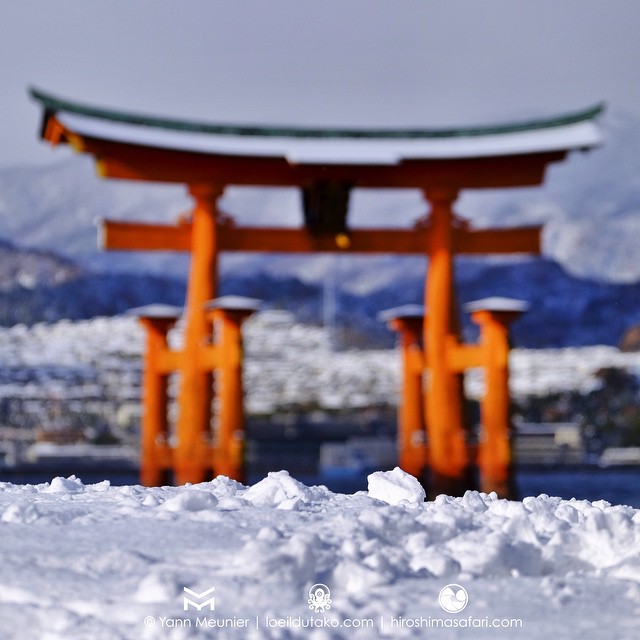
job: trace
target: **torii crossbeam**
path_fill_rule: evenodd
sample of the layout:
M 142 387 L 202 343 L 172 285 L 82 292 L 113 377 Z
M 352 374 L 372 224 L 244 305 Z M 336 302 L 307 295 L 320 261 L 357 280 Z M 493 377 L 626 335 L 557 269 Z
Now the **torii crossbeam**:
M 600 133 L 594 121 L 602 106 L 558 117 L 515 124 L 440 130 L 281 128 L 219 125 L 157 118 L 87 106 L 32 90 L 31 94 L 43 107 L 42 137 L 53 144 L 68 143 L 76 150 L 94 156 L 99 175 L 110 178 L 186 184 L 195 203 L 188 220 L 172 225 L 103 221 L 100 230 L 103 249 L 190 251 L 191 261 L 185 317 L 184 348 L 177 365 L 181 376 L 177 441 L 172 463 L 176 482 L 200 482 L 215 468 L 203 461 L 202 440 L 211 428 L 211 372 L 202 366 L 201 345 L 212 338 L 204 304 L 216 296 L 218 256 L 225 251 L 394 253 L 424 255 L 430 260 L 424 288 L 430 321 L 423 326 L 428 381 L 425 385 L 426 427 L 430 451 L 431 482 L 438 492 L 460 493 L 470 464 L 463 431 L 459 378 L 462 354 L 454 302 L 453 261 L 455 254 L 540 253 L 540 228 L 471 229 L 453 214 L 453 204 L 461 190 L 541 185 L 548 164 L 563 160 L 571 150 L 588 149 L 600 143 Z M 237 226 L 218 211 L 217 201 L 227 185 L 294 186 L 302 189 L 304 218 L 299 229 Z M 374 229 L 348 226 L 348 196 L 354 188 L 419 188 L 430 207 L 429 217 L 414 228 Z

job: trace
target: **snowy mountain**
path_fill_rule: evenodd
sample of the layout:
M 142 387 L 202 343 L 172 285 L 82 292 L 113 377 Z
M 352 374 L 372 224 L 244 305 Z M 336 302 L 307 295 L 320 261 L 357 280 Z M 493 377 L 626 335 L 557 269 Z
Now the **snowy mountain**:
M 0 239 L 0 291 L 5 292 L 19 286 L 29 290 L 37 286 L 53 286 L 61 284 L 77 276 L 82 270 L 78 265 L 67 259 L 63 258 L 52 252 L 44 250 L 20 250 L 7 241 Z
M 546 223 L 545 254 L 575 275 L 616 282 L 633 282 L 640 279 L 640 261 L 635 258 L 640 236 L 640 119 L 620 113 L 606 113 L 601 120 L 606 139 L 603 147 L 585 154 L 575 154 L 566 162 L 551 167 L 543 188 L 464 192 L 458 203 L 458 212 L 478 226 Z M 101 254 L 96 247 L 95 219 L 102 217 L 170 222 L 191 206 L 183 185 L 153 185 L 103 180 L 96 177 L 91 159 L 61 151 L 67 158 L 47 166 L 13 168 L 0 171 L 0 235 L 21 246 L 47 248 L 91 266 L 111 270 L 150 269 L 161 271 L 183 269 L 185 261 L 168 260 L 169 256 L 154 256 Z M 299 194 L 295 189 L 228 188 L 221 201 L 221 208 L 241 223 L 298 225 L 302 217 Z M 352 195 L 349 219 L 351 226 L 411 225 L 426 209 L 419 192 L 411 190 L 356 190 Z M 310 281 L 321 279 L 332 263 L 328 257 L 287 259 L 237 256 L 224 262 L 227 267 L 245 271 L 265 270 L 275 273 L 287 272 Z M 342 258 L 343 268 L 359 291 L 378 288 L 378 278 L 394 268 L 397 260 L 382 259 L 373 279 L 369 267 L 363 272 L 362 264 L 370 265 L 372 260 Z
M 77 156 L 49 165 L 6 169 L 0 171 L 0 236 L 19 246 L 49 249 L 90 267 L 100 267 L 109 270 L 122 270 L 123 260 L 118 256 L 101 254 L 98 250 L 95 220 L 106 217 L 115 217 L 145 220 L 164 219 L 169 220 L 189 205 L 183 188 L 163 185 L 148 186 L 135 183 L 110 183 L 97 178 L 89 158 Z M 127 269 L 137 267 L 136 257 L 132 253 L 131 260 L 127 260 Z
M 122 274 L 93 272 L 66 258 L 61 257 L 48 250 L 20 249 L 5 241 L 0 240 L 0 326 L 9 326 L 19 323 L 31 324 L 43 321 L 51 322 L 62 319 L 81 319 L 104 315 L 109 316 L 124 312 L 128 309 L 161 300 L 171 304 L 181 305 L 184 301 L 185 285 L 182 279 L 139 273 Z
M 473 198 L 465 212 L 480 225 L 504 225 L 518 223 L 545 223 L 544 251 L 547 256 L 555 260 L 573 275 L 614 282 L 634 282 L 640 279 L 640 262 L 637 258 L 637 249 L 640 239 L 640 120 L 636 117 L 619 113 L 606 113 L 602 120 L 605 141 L 601 148 L 586 154 L 576 154 L 568 161 L 552 167 L 549 171 L 543 188 L 493 193 L 482 205 L 479 198 Z

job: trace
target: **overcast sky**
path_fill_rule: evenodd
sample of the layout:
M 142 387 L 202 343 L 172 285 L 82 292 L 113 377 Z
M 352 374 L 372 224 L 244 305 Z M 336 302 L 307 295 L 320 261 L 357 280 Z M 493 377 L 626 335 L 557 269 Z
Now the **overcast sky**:
M 422 0 L 418 1 L 340 0 L 217 0 L 0 0 L 0 34 L 2 102 L 0 166 L 49 161 L 61 156 L 37 140 L 39 110 L 26 94 L 31 84 L 60 96 L 88 103 L 148 113 L 204 120 L 244 123 L 415 126 L 474 124 L 575 110 L 605 100 L 611 109 L 640 114 L 640 13 L 638 0 Z

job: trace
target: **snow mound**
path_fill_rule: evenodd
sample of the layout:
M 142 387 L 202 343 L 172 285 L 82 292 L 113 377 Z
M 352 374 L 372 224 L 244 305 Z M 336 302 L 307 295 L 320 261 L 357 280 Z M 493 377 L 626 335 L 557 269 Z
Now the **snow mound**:
M 106 482 L 86 486 L 79 478 L 57 478 L 41 485 L 0 484 L 0 637 L 7 640 L 24 640 L 24 619 L 29 619 L 29 636 L 73 639 L 142 638 L 422 638 L 432 632 L 415 626 L 415 620 L 456 616 L 443 610 L 437 596 L 448 587 L 463 587 L 470 598 L 463 615 L 476 619 L 520 619 L 523 625 L 509 637 L 527 640 L 544 637 L 566 640 L 582 636 L 632 638 L 640 609 L 640 511 L 625 506 L 540 496 L 513 502 L 470 490 L 460 499 L 444 495 L 428 503 L 415 479 L 396 469 L 370 474 L 368 493 L 336 494 L 323 487 L 308 487 L 283 471 L 272 473 L 250 488 L 222 476 L 206 483 L 176 487 L 111 486 Z M 310 617 L 338 624 L 325 634 L 289 622 Z M 194 627 L 198 619 L 212 625 L 239 618 L 250 620 L 249 627 L 220 629 Z M 309 595 L 312 586 L 331 597 L 318 606 Z M 374 620 L 374 627 L 344 627 L 345 620 Z M 185 601 L 185 587 L 202 596 L 204 604 L 191 594 L 199 609 Z M 473 638 L 495 638 L 491 629 L 476 629 Z M 268 625 L 274 619 L 287 621 L 288 627 Z M 413 626 L 398 626 L 397 620 L 413 620 Z
M 162 509 L 175 512 L 180 512 L 184 511 L 191 512 L 195 512 L 209 509 L 215 506 L 218 502 L 217 498 L 207 491 L 195 490 L 185 490 L 166 500 L 161 506 Z
M 399 467 L 395 467 L 392 471 L 384 472 L 381 471 L 372 473 L 368 477 L 368 495 L 393 505 L 402 504 L 406 504 L 415 505 L 423 502 L 426 496 L 425 491 L 416 478 L 402 471 Z
M 280 509 L 295 509 L 302 504 L 325 499 L 333 494 L 325 487 L 309 487 L 291 477 L 288 472 L 283 470 L 278 472 L 270 472 L 267 477 L 250 488 L 242 494 L 242 498 L 256 506 L 268 506 Z
M 74 476 L 70 476 L 69 478 L 55 477 L 51 482 L 48 487 L 44 488 L 42 492 L 51 493 L 74 493 L 83 489 L 83 485 L 81 481 Z

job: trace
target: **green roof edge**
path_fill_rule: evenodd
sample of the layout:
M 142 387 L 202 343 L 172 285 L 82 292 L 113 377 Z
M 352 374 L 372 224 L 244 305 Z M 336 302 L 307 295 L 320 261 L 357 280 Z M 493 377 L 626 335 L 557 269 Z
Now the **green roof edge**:
M 47 112 L 54 113 L 60 111 L 93 117 L 110 121 L 170 130 L 218 135 L 277 137 L 345 139 L 359 138 L 364 139 L 449 138 L 503 134 L 545 129 L 573 124 L 593 119 L 605 110 L 603 102 L 583 110 L 547 118 L 506 124 L 453 128 L 407 129 L 367 129 L 345 128 L 292 127 L 237 125 L 224 125 L 158 117 L 124 112 L 82 104 L 58 98 L 35 88 L 30 88 L 29 93 L 36 100 L 41 103 Z

